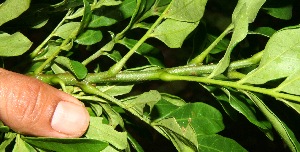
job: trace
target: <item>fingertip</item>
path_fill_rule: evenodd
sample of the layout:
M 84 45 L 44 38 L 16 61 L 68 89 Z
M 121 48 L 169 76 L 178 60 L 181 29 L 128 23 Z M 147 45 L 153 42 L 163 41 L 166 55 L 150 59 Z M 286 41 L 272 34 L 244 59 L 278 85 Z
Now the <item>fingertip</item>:
M 89 115 L 87 111 L 84 106 L 80 106 L 80 105 L 69 102 L 62 101 L 58 103 L 51 120 L 51 127 L 56 131 L 60 133 L 65 134 L 72 137 L 79 137 L 83 135 L 87 129 L 89 124 Z

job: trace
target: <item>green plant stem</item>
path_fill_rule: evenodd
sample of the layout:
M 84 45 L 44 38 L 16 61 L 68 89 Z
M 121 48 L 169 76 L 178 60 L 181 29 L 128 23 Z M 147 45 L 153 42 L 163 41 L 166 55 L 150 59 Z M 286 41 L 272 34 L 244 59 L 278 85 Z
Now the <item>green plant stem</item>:
M 211 51 L 212 49 L 213 51 L 213 47 L 214 49 L 216 45 L 234 28 L 234 25 L 232 24 L 230 24 L 218 38 L 206 49 L 199 55 L 190 61 L 189 64 L 199 64 L 203 62 L 203 61 Z
M 154 23 L 145 34 L 132 48 L 121 60 L 111 67 L 108 71 L 108 76 L 110 77 L 114 76 L 121 71 L 122 68 L 129 59 L 143 43 L 150 37 L 151 37 L 151 34 L 157 26 L 161 23 L 164 18 L 164 16 L 168 11 L 170 5 L 169 5 L 162 14 Z
M 133 21 L 134 16 L 135 16 L 138 11 L 140 7 L 141 1 L 137 1 L 138 3 L 136 5 L 136 11 L 133 16 L 133 17 L 130 22 L 128 26 L 126 26 L 124 30 L 123 30 L 115 36 L 114 36 L 112 40 L 103 47 L 100 49 L 95 53 L 86 59 L 82 62 L 83 65 L 87 65 L 88 64 L 102 55 L 104 51 L 111 51 L 116 43 L 121 39 L 122 39 L 127 31 L 131 29 Z
M 68 16 L 73 12 L 73 10 L 69 10 L 65 16 L 61 21 L 49 35 L 34 51 L 30 54 L 30 58 L 34 58 L 40 54 L 42 49 L 48 42 L 52 37 L 53 35 L 57 30 L 65 21 Z
M 232 71 L 234 70 L 243 68 L 248 67 L 249 64 L 255 63 L 259 63 L 263 55 L 264 51 L 261 51 L 257 53 L 252 56 L 252 57 L 245 59 L 232 62 L 228 68 L 228 71 Z
M 77 83 L 77 87 L 78 85 L 83 91 L 87 93 L 96 95 L 106 99 L 110 101 L 114 104 L 118 105 L 119 107 L 128 111 L 139 118 L 143 121 L 149 124 L 150 122 L 150 120 L 139 115 L 138 112 L 137 112 L 133 109 L 132 108 L 128 108 L 124 103 L 117 99 L 101 91 L 95 87 L 89 84 L 79 83 Z
M 34 74 L 38 74 L 41 73 L 44 68 L 59 54 L 62 49 L 63 51 L 63 47 L 65 47 L 69 43 L 75 39 L 77 34 L 78 34 L 79 30 L 74 30 L 69 36 L 69 37 L 62 42 L 62 43 L 56 50 L 47 60 L 43 62 L 43 64 L 38 67 L 34 72 Z
M 141 71 L 124 71 L 120 73 L 119 73 L 114 77 L 107 77 L 106 73 L 104 72 L 96 73 L 92 73 L 88 74 L 86 78 L 82 81 L 92 83 L 96 83 L 119 82 L 137 82 L 154 80 L 158 80 L 158 75 L 162 72 L 166 72 L 174 75 L 189 76 L 202 76 L 206 74 L 210 74 L 216 67 L 216 65 L 200 65 L 196 66 L 192 65 L 188 65 L 186 66 L 182 66 L 178 67 L 161 69 L 157 70 Z M 35 77 L 45 82 L 46 83 L 52 84 L 52 79 L 57 77 L 65 82 L 66 85 L 75 85 L 79 82 L 77 80 L 72 74 L 68 73 L 64 73 L 62 74 L 57 74 L 53 75 L 47 74 L 40 74 L 32 75 Z M 255 65 L 260 61 L 261 56 L 263 52 L 259 52 L 251 57 L 246 59 L 241 60 L 232 62 L 229 66 L 229 69 L 234 70 L 241 68 L 243 68 Z
M 242 90 L 245 90 L 260 93 L 271 96 L 277 98 L 281 98 L 294 101 L 299 101 L 300 103 L 300 97 L 298 96 L 282 93 L 274 91 L 271 89 L 262 88 L 253 86 L 240 84 L 236 82 L 219 80 L 211 79 L 204 77 L 185 76 L 182 76 L 174 75 L 166 73 L 162 73 L 160 76 L 160 79 L 164 81 L 179 81 L 177 80 L 190 81 L 204 83 L 230 87 Z
M 88 64 L 99 57 L 105 52 L 111 51 L 113 48 L 115 44 L 115 39 L 113 39 L 100 49 L 92 55 L 90 56 L 82 62 L 83 65 L 87 65 Z

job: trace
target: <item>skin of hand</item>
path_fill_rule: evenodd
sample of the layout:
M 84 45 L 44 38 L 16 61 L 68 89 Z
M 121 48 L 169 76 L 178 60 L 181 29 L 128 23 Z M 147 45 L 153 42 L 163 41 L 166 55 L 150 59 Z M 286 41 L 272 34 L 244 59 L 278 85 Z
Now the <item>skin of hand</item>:
M 0 120 L 6 125 L 16 132 L 27 135 L 62 138 L 74 138 L 82 136 L 88 128 L 89 122 L 89 115 L 83 103 L 70 95 L 36 79 L 23 75 L 5 70 L 0 68 Z

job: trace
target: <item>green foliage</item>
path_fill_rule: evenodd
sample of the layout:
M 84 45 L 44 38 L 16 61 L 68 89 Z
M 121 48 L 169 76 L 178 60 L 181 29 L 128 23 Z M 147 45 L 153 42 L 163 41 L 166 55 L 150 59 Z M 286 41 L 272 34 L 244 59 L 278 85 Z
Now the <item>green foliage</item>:
M 26 37 L 21 33 L 19 32 L 17 32 L 11 35 L 6 33 L 4 33 L 0 34 L 0 56 L 4 56 L 8 57 L 13 56 L 17 56 L 21 55 L 27 51 L 28 51 L 32 44 L 32 42 Z M 14 46 L 10 45 L 13 44 Z
M 248 121 L 246 125 L 253 126 L 264 134 L 266 139 L 253 139 L 253 141 L 268 140 L 279 143 L 283 140 L 282 149 L 286 145 L 292 151 L 300 151 L 300 145 L 297 139 L 298 133 L 290 121 L 298 120 L 300 112 L 300 94 L 299 41 L 300 30 L 299 25 L 293 25 L 293 10 L 297 4 L 292 1 L 279 2 L 275 0 L 238 0 L 236 5 L 228 1 L 182 0 L 75 0 L 55 3 L 13 0 L 4 2 L 0 7 L 0 51 L 3 67 L 34 77 L 59 88 L 84 102 L 91 116 L 89 128 L 83 137 L 75 139 L 61 139 L 24 136 L 14 132 L 1 123 L 0 128 L 1 136 L 0 150 L 25 151 L 139 151 L 150 151 L 144 146 L 149 139 L 158 139 L 147 132 L 162 134 L 157 138 L 164 138 L 174 145 L 174 149 L 184 152 L 205 151 L 246 151 L 252 147 L 226 134 L 227 129 L 242 118 Z M 169 87 L 169 81 L 184 81 L 188 84 L 195 84 L 194 88 L 183 85 Z M 196 101 L 176 92 L 182 90 L 198 97 Z M 289 119 L 280 114 L 283 104 L 290 113 L 286 114 Z M 216 22 L 221 19 L 231 21 L 220 25 Z M 215 14 L 210 7 L 223 8 Z M 284 25 L 274 25 L 273 20 L 284 22 Z M 207 91 L 195 92 L 195 86 Z M 47 35 L 41 35 L 39 31 L 49 31 Z M 13 66 L 9 60 L 15 61 Z M 25 31 L 30 30 L 29 35 Z

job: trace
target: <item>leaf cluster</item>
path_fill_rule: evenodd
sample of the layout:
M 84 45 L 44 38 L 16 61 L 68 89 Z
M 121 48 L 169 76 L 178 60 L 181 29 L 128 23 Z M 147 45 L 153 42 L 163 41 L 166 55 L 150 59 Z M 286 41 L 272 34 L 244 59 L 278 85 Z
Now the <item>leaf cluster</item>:
M 64 0 L 57 3 L 11 0 L 0 5 L 0 54 L 5 68 L 9 59 L 20 57 L 23 59 L 6 69 L 12 70 L 35 77 L 64 91 L 84 102 L 91 116 L 89 128 L 83 137 L 76 139 L 60 139 L 23 136 L 12 131 L 1 123 L 1 150 L 26 151 L 144 151 L 145 147 L 132 134 L 131 129 L 145 124 L 159 133 L 173 144 L 177 151 L 187 152 L 202 151 L 248 151 L 236 141 L 220 134 L 225 129 L 224 116 L 235 120 L 239 116 L 245 117 L 250 125 L 254 125 L 271 140 L 275 138 L 274 134 L 278 134 L 291 151 L 300 151 L 300 145 L 294 133 L 289 127 L 265 101 L 271 97 L 273 103 L 282 102 L 292 111 L 296 111 L 295 118 L 300 114 L 299 66 L 300 62 L 299 43 L 300 25 L 289 25 L 281 28 L 260 26 L 254 24 L 261 13 L 277 20 L 291 20 L 295 3 L 291 1 L 279 3 L 275 0 L 239 0 L 227 19 L 229 21 L 218 34 L 212 31 L 211 19 L 207 18 L 211 13 L 208 8 L 210 2 L 206 0 L 84 0 Z M 199 88 L 205 88 L 221 107 L 199 101 L 187 102 L 174 94 L 144 87 L 143 92 L 138 89 L 138 84 L 148 81 L 155 83 L 157 79 L 161 82 L 177 81 L 197 82 Z M 185 50 L 184 54 L 187 58 L 184 65 L 168 67 L 166 63 L 166 52 L 171 51 L 174 55 L 176 49 Z M 24 28 L 34 31 L 52 29 L 42 42 L 28 39 L 22 32 Z M 267 41 L 262 45 L 245 46 L 245 43 L 250 43 L 251 37 L 255 37 L 255 43 L 262 39 Z M 218 14 L 222 19 L 226 20 L 222 14 Z M 51 21 L 56 21 L 54 25 Z

